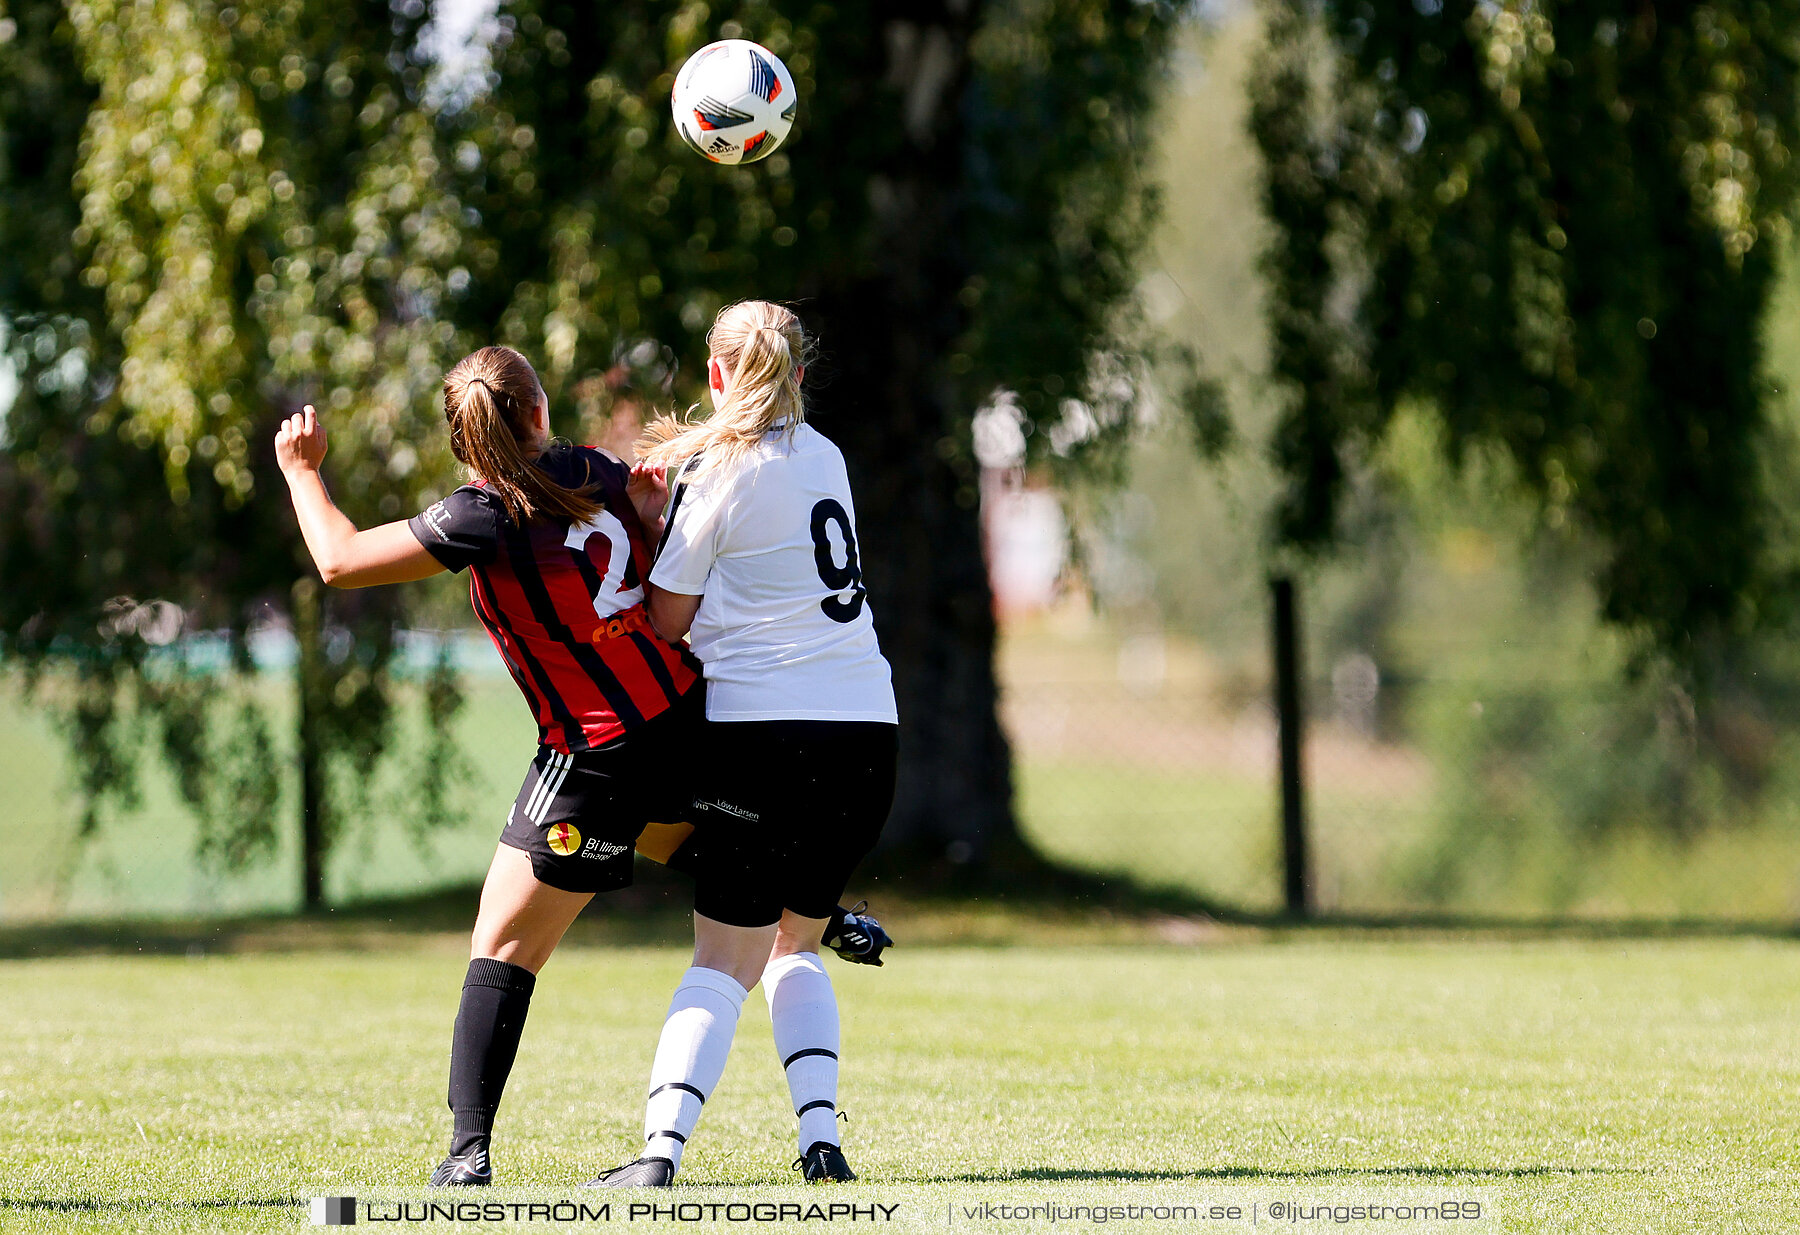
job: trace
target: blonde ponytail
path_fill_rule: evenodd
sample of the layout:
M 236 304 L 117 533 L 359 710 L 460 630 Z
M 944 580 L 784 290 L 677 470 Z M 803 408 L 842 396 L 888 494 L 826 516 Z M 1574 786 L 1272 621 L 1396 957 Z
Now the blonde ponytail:
M 721 311 L 707 337 L 710 354 L 726 373 L 726 387 L 708 418 L 661 416 L 646 426 L 637 448 L 641 459 L 656 466 L 678 468 L 697 455 L 704 455 L 701 471 L 737 463 L 774 428 L 790 436 L 805 419 L 805 405 L 800 386 L 801 372 L 810 357 L 810 340 L 793 311 L 769 302 L 752 300 L 735 303 Z
M 523 443 L 530 440 L 541 388 L 534 370 L 521 354 L 507 347 L 490 346 L 476 351 L 457 363 L 444 378 L 445 416 L 450 428 L 453 455 L 492 488 L 516 523 L 542 517 L 586 524 L 604 508 L 592 495 L 593 488 L 569 489 L 554 481 L 527 455 Z

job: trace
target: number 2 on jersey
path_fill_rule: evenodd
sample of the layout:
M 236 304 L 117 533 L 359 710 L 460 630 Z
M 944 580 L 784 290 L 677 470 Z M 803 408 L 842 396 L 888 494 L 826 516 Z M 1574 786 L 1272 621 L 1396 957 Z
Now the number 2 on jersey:
M 821 581 L 834 593 L 820 601 L 821 610 L 828 618 L 839 623 L 851 623 L 862 613 L 866 597 L 855 537 L 848 514 L 837 500 L 828 498 L 818 502 L 811 512 L 811 534 L 815 549 L 815 561 Z M 837 523 L 844 542 L 845 562 L 841 567 L 836 563 L 834 550 L 827 535 L 827 527 L 833 523 Z M 852 594 L 847 600 L 838 594 L 847 590 Z
M 586 572 L 600 576 L 597 580 L 589 580 L 597 586 L 592 597 L 596 617 L 604 619 L 636 603 L 642 598 L 625 526 L 609 511 L 602 510 L 588 523 L 570 524 L 564 544 L 577 555 Z

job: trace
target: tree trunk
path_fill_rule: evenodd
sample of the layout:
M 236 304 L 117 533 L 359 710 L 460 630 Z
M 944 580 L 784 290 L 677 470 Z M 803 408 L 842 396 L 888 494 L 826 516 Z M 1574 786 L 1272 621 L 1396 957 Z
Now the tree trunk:
M 1003 866 L 1022 846 L 1013 813 L 1009 746 L 998 722 L 994 654 L 996 628 L 982 545 L 976 472 L 966 445 L 969 422 L 950 365 L 965 323 L 958 296 L 972 273 L 958 218 L 965 174 L 961 105 L 969 74 L 968 43 L 976 6 L 922 5 L 906 9 L 911 21 L 891 21 L 854 70 L 873 89 L 895 84 L 903 100 L 907 139 L 868 184 L 875 241 L 866 261 L 844 260 L 802 296 L 802 312 L 824 341 L 824 363 L 811 395 L 816 426 L 844 450 L 855 495 L 867 586 L 884 653 L 892 664 L 901 720 L 901 764 L 897 799 L 882 844 L 897 860 Z
M 662 71 L 661 50 L 642 43 L 651 28 L 685 39 L 665 7 L 540 1 L 517 4 L 520 36 L 501 49 L 498 107 L 526 123 L 541 173 L 529 191 L 504 188 L 482 209 L 510 269 L 535 272 L 588 226 L 553 222 L 563 204 L 601 203 L 590 243 L 637 278 L 602 297 L 590 291 L 592 314 L 628 342 L 637 331 L 671 340 L 692 336 L 700 321 L 689 313 L 712 294 L 792 299 L 825 348 L 808 379 L 818 428 L 844 450 L 858 507 L 858 531 L 874 620 L 894 672 L 901 717 L 901 772 L 896 805 L 884 840 L 892 864 L 1003 865 L 1022 855 L 1013 816 L 1009 751 L 996 716 L 993 613 L 981 545 L 976 473 L 969 448 L 973 393 L 955 354 L 970 325 L 962 299 L 979 264 L 967 245 L 972 169 L 981 159 L 970 149 L 971 39 L 983 16 L 976 0 L 811 6 L 791 55 L 815 57 L 822 68 L 801 106 L 804 134 L 792 157 L 800 174 L 763 181 L 761 169 L 712 169 L 686 161 L 668 167 L 619 140 L 638 113 L 615 96 L 618 84 Z M 487 277 L 493 324 L 543 311 L 518 297 L 519 279 Z M 770 227 L 741 227 L 730 219 L 766 194 Z M 634 265 L 658 249 L 667 266 Z M 496 154 L 496 166 L 524 157 L 510 149 Z M 557 55 L 538 21 L 556 30 Z M 614 197 L 621 182 L 642 189 Z
M 324 863 L 327 849 L 325 775 L 325 761 L 321 727 L 324 722 L 324 680 L 321 635 L 319 583 L 306 576 L 294 584 L 292 610 L 296 645 L 297 740 L 300 782 L 301 893 L 303 906 L 310 911 L 324 906 Z

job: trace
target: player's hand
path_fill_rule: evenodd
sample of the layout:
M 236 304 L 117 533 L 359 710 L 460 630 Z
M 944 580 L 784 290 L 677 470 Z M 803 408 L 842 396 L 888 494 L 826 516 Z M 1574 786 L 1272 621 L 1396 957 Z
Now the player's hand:
M 669 493 L 666 469 L 640 462 L 633 465 L 627 487 L 627 495 L 643 521 L 647 524 L 661 517 L 667 505 Z
M 286 419 L 277 432 L 275 443 L 277 461 L 284 475 L 318 470 L 327 451 L 326 432 L 312 405 L 304 405 L 303 411 Z

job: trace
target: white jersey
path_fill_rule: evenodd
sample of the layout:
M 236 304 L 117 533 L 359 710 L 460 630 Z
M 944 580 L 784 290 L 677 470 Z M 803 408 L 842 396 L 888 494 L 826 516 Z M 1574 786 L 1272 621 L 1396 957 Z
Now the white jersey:
M 880 652 L 862 580 L 852 501 L 843 458 L 834 444 L 804 423 L 791 436 L 774 430 L 735 465 L 702 469 L 691 463 L 678 482 L 665 536 L 649 580 L 668 592 L 702 596 L 690 634 L 692 649 L 705 665 L 708 719 L 723 721 L 796 719 L 898 723 L 890 667 Z

